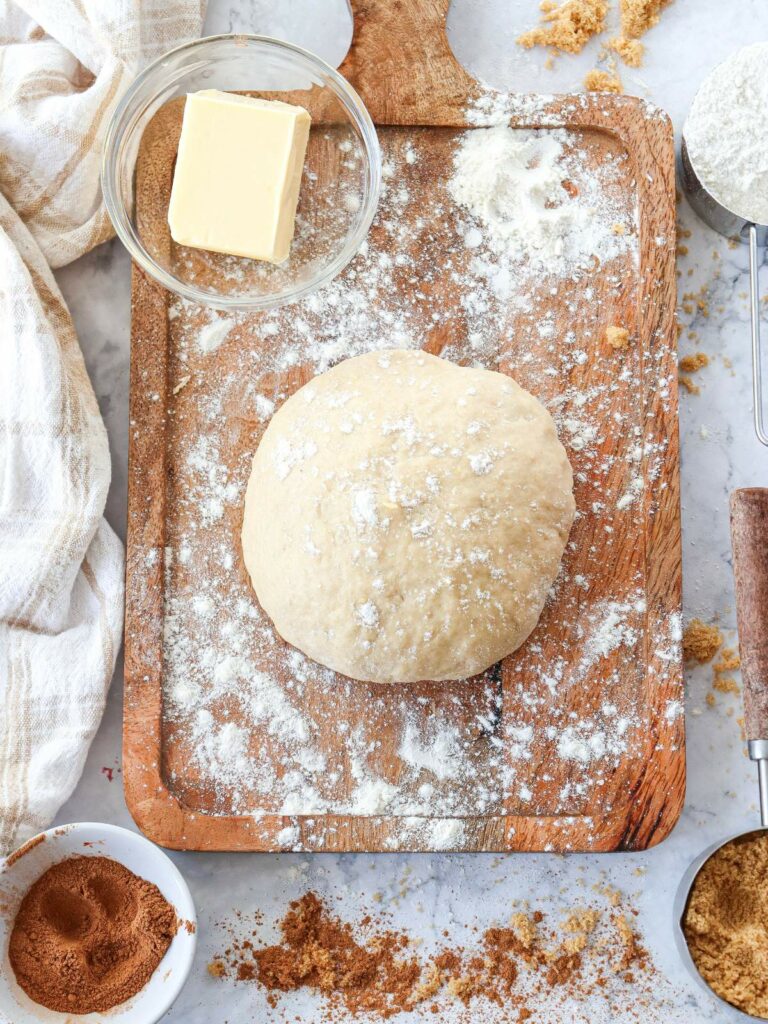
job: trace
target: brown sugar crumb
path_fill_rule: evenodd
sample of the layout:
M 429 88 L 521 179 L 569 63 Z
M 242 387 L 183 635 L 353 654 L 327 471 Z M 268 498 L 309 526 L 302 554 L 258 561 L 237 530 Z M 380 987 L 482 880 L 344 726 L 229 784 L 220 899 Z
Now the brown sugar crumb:
M 682 644 L 685 661 L 696 661 L 702 664 L 710 661 L 720 649 L 723 643 L 723 637 L 719 628 L 713 625 L 706 624 L 697 618 L 693 618 L 684 629 Z
M 609 49 L 616 53 L 625 65 L 634 68 L 640 68 L 644 54 L 644 47 L 642 43 L 635 39 L 628 39 L 623 36 L 619 36 L 608 41 L 607 45 Z
M 473 992 L 473 987 L 471 981 L 468 977 L 463 977 L 459 978 L 450 978 L 447 988 L 450 995 L 464 1002 L 468 1002 Z
M 740 688 L 736 680 L 731 677 L 724 677 L 716 676 L 713 682 L 713 689 L 724 694 L 740 694 Z
M 741 690 L 736 680 L 731 677 L 729 673 L 736 671 L 740 668 L 740 660 L 736 651 L 731 648 L 723 648 L 719 659 L 713 666 L 713 689 L 724 694 L 738 694 Z
M 623 84 L 617 74 L 608 71 L 597 69 L 593 69 L 587 73 L 584 79 L 584 86 L 587 91 L 592 92 L 601 92 L 617 94 L 623 94 Z
M 215 959 L 207 964 L 207 970 L 210 975 L 215 978 L 222 978 L 227 976 L 227 968 L 225 962 L 219 959 Z
M 710 311 L 707 286 L 705 284 L 697 293 L 693 292 L 687 292 L 682 295 L 682 307 L 686 314 L 691 315 L 697 311 L 706 319 L 710 317 Z
M 522 946 L 526 950 L 530 950 L 533 946 L 537 937 L 537 929 L 535 920 L 531 917 L 521 912 L 514 913 L 510 920 L 510 926 L 515 935 Z
M 628 346 L 630 337 L 629 332 L 626 328 L 614 325 L 606 328 L 605 339 L 609 346 L 616 350 L 624 349 Z
M 768 973 L 765 968 L 765 951 L 768 946 L 768 891 L 764 883 L 768 870 L 768 834 L 761 832 L 733 840 L 717 851 L 705 862 L 694 881 L 683 921 L 683 929 L 692 958 L 703 978 L 720 997 L 747 1013 L 757 1017 L 768 1017 Z
M 567 953 L 580 953 L 585 950 L 589 942 L 589 938 L 594 931 L 600 918 L 599 912 L 594 909 L 580 909 L 570 914 L 563 925 L 563 932 L 570 933 L 563 943 L 563 950 Z
M 613 970 L 617 973 L 625 972 L 633 963 L 645 960 L 646 954 L 628 920 L 625 915 L 619 914 L 616 918 L 616 925 L 621 946 L 620 957 Z
M 728 672 L 740 670 L 741 664 L 740 659 L 734 648 L 722 648 L 718 662 L 712 667 L 716 675 L 720 675 Z
M 517 40 L 518 44 L 527 49 L 537 46 L 549 46 L 562 53 L 579 53 L 591 38 L 603 31 L 608 7 L 606 0 L 567 0 L 560 4 L 545 1 L 541 5 L 542 23 L 534 29 L 519 36 Z
M 599 920 L 600 916 L 599 912 L 594 909 L 581 909 L 570 914 L 563 925 L 563 931 L 574 933 L 591 934 L 594 930 Z
M 670 4 L 672 0 L 620 0 L 621 22 L 622 36 L 627 39 L 638 39 L 659 22 L 662 10 Z
M 435 996 L 439 991 L 442 986 L 443 978 L 440 968 L 434 963 L 428 964 L 423 978 L 417 986 L 413 994 L 412 1002 L 415 1004 L 422 1002 Z
M 612 907 L 618 907 L 621 903 L 621 894 L 618 890 L 612 889 L 609 887 L 605 887 L 603 891 Z
M 563 944 L 563 950 L 568 953 L 581 953 L 587 946 L 589 940 L 587 934 L 579 932 L 568 938 L 567 938 Z
M 587 948 L 589 937 L 594 931 L 600 918 L 600 912 L 591 908 L 590 910 L 578 910 L 568 915 L 562 931 L 571 933 L 563 944 L 563 949 L 569 953 L 580 953 Z
M 694 373 L 709 365 L 710 361 L 708 356 L 704 353 L 699 351 L 695 353 L 687 355 L 681 358 L 679 362 L 679 369 L 685 373 Z
M 684 375 L 678 375 L 678 384 L 690 395 L 698 395 L 702 392 L 700 386 L 693 381 L 690 376 Z
M 711 692 L 706 695 L 705 699 L 706 703 L 710 708 L 714 708 L 716 705 L 716 699 L 714 693 Z

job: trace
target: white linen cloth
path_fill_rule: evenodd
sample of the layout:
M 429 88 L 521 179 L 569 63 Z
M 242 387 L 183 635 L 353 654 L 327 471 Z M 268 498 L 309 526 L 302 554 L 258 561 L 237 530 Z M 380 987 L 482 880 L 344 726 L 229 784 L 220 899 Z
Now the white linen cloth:
M 101 718 L 120 643 L 123 611 L 123 556 L 121 543 L 102 517 L 111 475 L 107 438 L 71 320 L 51 270 L 73 260 L 110 236 L 111 228 L 100 196 L 99 173 L 103 136 L 114 105 L 141 65 L 200 32 L 205 0 L 0 0 L 0 856 L 48 824 L 80 778 L 89 745 Z

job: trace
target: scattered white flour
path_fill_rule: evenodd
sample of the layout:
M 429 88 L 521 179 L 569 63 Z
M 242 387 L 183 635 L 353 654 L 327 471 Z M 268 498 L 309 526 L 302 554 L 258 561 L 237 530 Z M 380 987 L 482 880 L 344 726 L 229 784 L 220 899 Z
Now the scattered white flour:
M 493 461 L 488 452 L 479 452 L 469 457 L 470 466 L 474 474 L 479 475 L 486 475 L 492 472 L 494 465 Z
M 402 849 L 412 846 L 417 849 L 434 850 L 442 850 L 461 849 L 465 839 L 466 827 L 464 822 L 458 819 L 443 818 L 429 819 L 414 817 L 405 817 L 398 821 L 398 834 L 387 841 L 387 847 Z
M 633 623 L 644 610 L 642 595 L 638 595 L 636 601 L 632 602 L 609 601 L 599 606 L 590 614 L 589 623 L 590 629 L 587 636 L 582 662 L 583 667 L 589 667 L 599 660 L 607 657 L 619 647 L 633 648 L 639 639 L 639 633 Z
M 271 417 L 275 410 L 275 405 L 274 401 L 261 394 L 256 394 L 254 401 L 258 416 L 262 419 L 267 420 Z
M 444 726 L 434 731 L 426 738 L 422 737 L 414 723 L 410 720 L 405 723 L 397 755 L 405 762 L 418 770 L 424 770 L 439 780 L 455 778 L 461 773 L 463 766 L 459 730 Z
M 318 451 L 317 445 L 312 441 L 306 441 L 299 445 L 291 445 L 286 439 L 281 437 L 274 454 L 274 467 L 276 476 L 281 480 L 286 479 L 296 465 L 314 457 Z
M 567 189 L 566 182 L 574 176 L 573 159 L 567 152 L 569 134 L 562 130 L 539 131 L 513 128 L 499 124 L 466 133 L 456 154 L 454 173 L 449 186 L 453 199 L 468 211 L 482 229 L 478 238 L 476 227 L 470 227 L 471 236 L 470 247 L 475 248 L 482 237 L 496 254 L 516 263 L 523 259 L 552 273 L 561 273 L 599 255 L 600 259 L 610 259 L 626 248 L 626 238 L 614 231 L 609 211 L 610 201 L 598 188 Z
M 379 523 L 376 496 L 372 488 L 364 488 L 356 491 L 353 495 L 352 517 L 358 528 L 363 531 L 366 527 L 376 527 Z
M 232 326 L 232 322 L 225 318 L 219 317 L 215 317 L 212 321 L 201 328 L 198 335 L 198 345 L 202 353 L 211 353 L 217 350 L 225 340 Z
M 629 723 L 626 719 L 621 719 L 611 728 L 601 727 L 590 721 L 583 722 L 576 726 L 568 725 L 560 736 L 557 743 L 557 753 L 561 758 L 587 764 L 593 761 L 603 759 L 608 755 L 619 756 L 626 751 L 627 747 L 625 736 Z
M 691 162 L 701 182 L 721 204 L 744 219 L 760 224 L 768 224 L 768 42 L 758 42 L 740 49 L 712 71 L 699 88 L 684 126 L 683 133 Z
M 282 847 L 292 848 L 298 845 L 300 840 L 300 831 L 299 827 L 295 825 L 286 826 L 278 832 L 275 838 L 277 844 Z
M 356 612 L 358 619 L 363 626 L 369 628 L 374 629 L 379 626 L 379 614 L 375 604 L 371 601 L 368 601 L 357 607 Z

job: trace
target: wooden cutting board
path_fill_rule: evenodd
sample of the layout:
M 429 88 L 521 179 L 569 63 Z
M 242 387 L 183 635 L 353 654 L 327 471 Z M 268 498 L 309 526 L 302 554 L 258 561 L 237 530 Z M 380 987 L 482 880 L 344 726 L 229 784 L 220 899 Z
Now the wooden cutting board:
M 668 835 L 683 805 L 685 766 L 679 638 L 681 591 L 675 312 L 674 140 L 668 118 L 631 96 L 572 96 L 512 103 L 511 125 L 567 130 L 585 170 L 611 165 L 611 200 L 633 243 L 570 281 L 529 275 L 524 293 L 501 299 L 482 274 L 468 287 L 466 273 L 474 254 L 456 243 L 461 216 L 446 191 L 459 135 L 486 104 L 479 86 L 456 64 L 444 36 L 447 0 L 355 2 L 355 35 L 342 71 L 355 85 L 377 124 L 389 179 L 367 247 L 326 295 L 272 314 L 238 317 L 216 351 L 201 352 L 193 340 L 217 315 L 181 303 L 133 268 L 124 767 L 126 801 L 143 832 L 162 845 L 183 849 L 360 851 L 452 849 L 469 851 L 645 849 Z M 274 635 L 248 585 L 239 549 L 242 497 L 253 452 L 272 408 L 292 393 L 333 357 L 335 335 L 344 355 L 363 317 L 375 317 L 377 339 L 412 330 L 430 352 L 510 373 L 554 410 L 575 471 L 578 515 L 555 594 L 525 646 L 478 680 L 382 686 L 339 679 L 295 654 Z M 160 111 L 146 132 L 137 170 L 137 211 L 143 230 L 176 259 L 189 258 L 169 240 L 165 218 L 182 108 L 172 104 Z M 628 328 L 631 344 L 622 351 L 605 344 L 605 329 L 613 324 Z M 286 805 L 285 794 L 299 775 L 307 792 Z M 309 732 L 308 744 L 296 753 L 297 729 Z

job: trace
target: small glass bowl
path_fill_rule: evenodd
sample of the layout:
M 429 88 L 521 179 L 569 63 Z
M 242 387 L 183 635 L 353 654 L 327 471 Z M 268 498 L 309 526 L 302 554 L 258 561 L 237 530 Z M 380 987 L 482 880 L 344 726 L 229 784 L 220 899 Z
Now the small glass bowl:
M 381 183 L 381 156 L 374 125 L 359 96 L 344 78 L 318 57 L 297 46 L 270 37 L 231 34 L 208 37 L 178 47 L 149 65 L 134 81 L 114 111 L 106 135 L 102 167 L 102 186 L 105 204 L 117 234 L 137 264 L 164 287 L 193 302 L 229 311 L 265 310 L 301 299 L 332 279 L 353 259 L 365 238 L 376 211 Z M 298 103 L 309 110 L 313 118 L 296 219 L 296 230 L 289 258 L 279 265 L 177 245 L 169 236 L 167 211 L 185 94 L 203 89 L 241 92 Z M 141 181 L 137 190 L 137 161 L 142 141 Z

